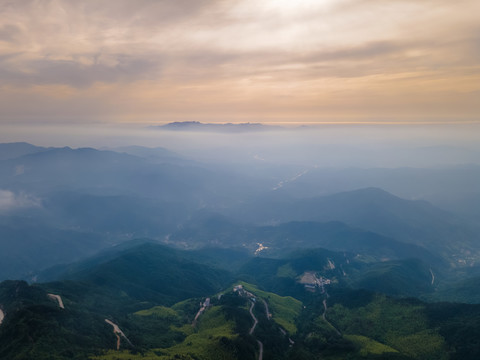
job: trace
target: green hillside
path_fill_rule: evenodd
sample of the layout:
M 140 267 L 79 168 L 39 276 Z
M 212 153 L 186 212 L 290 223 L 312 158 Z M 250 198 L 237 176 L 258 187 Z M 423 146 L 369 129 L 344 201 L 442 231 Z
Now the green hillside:
M 427 265 L 416 259 L 405 260 L 389 261 L 371 264 L 362 271 L 357 273 L 354 277 L 352 285 L 357 288 L 367 289 L 391 295 L 402 296 L 418 296 L 435 291 L 432 282 L 432 275 L 431 270 Z M 437 283 L 439 277 L 437 273 Z
M 192 260 L 182 252 L 161 245 L 150 243 L 146 243 L 120 253 L 116 257 L 89 269 L 83 270 L 77 273 L 68 275 L 67 279 L 84 282 L 116 293 L 120 296 L 126 296 L 139 301 L 160 301 L 165 304 L 172 304 L 180 300 L 198 296 L 205 296 L 219 290 L 231 280 L 231 274 L 224 270 L 217 269 Z
M 349 255 L 320 249 L 295 252 L 282 259 L 253 258 L 235 273 L 206 264 L 212 262 L 211 252 L 186 252 L 151 243 L 139 243 L 73 267 L 79 271 L 67 271 L 65 280 L 31 285 L 21 281 L 6 281 L 0 284 L 0 309 L 6 315 L 0 327 L 0 360 L 89 359 L 220 359 L 245 360 L 258 358 L 261 342 L 264 360 L 329 359 L 435 359 L 472 360 L 480 357 L 480 305 L 441 303 L 428 303 L 405 296 L 430 284 L 429 271 L 421 261 L 411 260 L 379 263 L 350 259 Z M 313 291 L 299 282 L 306 275 L 327 278 L 329 282 Z M 378 291 L 390 291 L 389 282 L 399 283 L 397 297 L 390 297 Z M 366 290 L 352 290 L 352 286 L 367 287 L 369 283 L 375 283 L 377 292 Z M 114 334 L 112 323 L 118 326 L 122 334 Z M 244 289 L 234 291 L 233 286 L 241 284 Z

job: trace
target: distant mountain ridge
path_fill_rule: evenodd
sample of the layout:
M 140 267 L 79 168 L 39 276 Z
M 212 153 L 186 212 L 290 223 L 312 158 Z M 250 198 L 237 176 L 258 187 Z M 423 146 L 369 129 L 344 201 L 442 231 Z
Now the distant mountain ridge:
M 48 150 L 48 148 L 41 147 L 37 146 L 24 142 L 15 142 L 11 143 L 0 143 L 0 161 L 4 160 L 13 159 L 22 156 L 39 152 Z
M 187 131 L 210 132 L 222 132 L 229 133 L 254 132 L 261 131 L 280 130 L 284 128 L 278 126 L 266 125 L 259 123 L 225 123 L 221 124 L 213 123 L 203 123 L 196 121 L 186 121 L 184 122 L 172 122 L 165 125 L 155 126 L 149 127 L 152 129 L 168 130 L 177 131 Z
M 477 251 L 476 242 L 479 237 L 475 229 L 464 225 L 451 214 L 432 205 L 426 201 L 402 199 L 378 188 L 368 188 L 311 198 L 294 199 L 281 197 L 260 198 L 249 204 L 243 204 L 229 214 L 230 217 L 235 218 L 246 223 L 267 224 L 279 224 L 294 221 L 307 221 L 322 222 L 339 221 L 351 226 L 374 232 L 407 243 L 411 243 L 422 246 L 453 261 L 452 263 L 469 263 L 472 254 Z M 452 238 L 457 240 L 451 243 Z
M 430 252 L 426 248 L 410 243 L 398 241 L 392 237 L 387 237 L 371 231 L 367 231 L 357 227 L 351 227 L 339 221 L 320 222 L 308 221 L 292 221 L 273 226 L 257 226 L 242 224 L 236 224 L 229 219 L 215 214 L 211 214 L 190 221 L 179 230 L 171 234 L 169 241 L 173 244 L 177 243 L 186 244 L 193 248 L 200 246 L 238 247 L 241 243 L 243 249 L 247 249 L 252 253 L 260 253 L 264 256 L 278 256 L 294 249 L 322 247 L 333 251 L 346 251 L 370 256 L 379 259 L 402 259 L 416 257 L 432 264 L 444 264 L 442 259 Z M 260 245 L 264 248 L 259 251 L 255 251 Z

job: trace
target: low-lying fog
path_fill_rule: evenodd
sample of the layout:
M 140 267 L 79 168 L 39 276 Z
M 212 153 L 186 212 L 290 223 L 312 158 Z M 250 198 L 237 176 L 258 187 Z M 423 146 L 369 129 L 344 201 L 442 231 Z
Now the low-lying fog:
M 178 246 L 196 247 L 207 245 L 237 246 L 251 240 L 251 233 L 238 233 L 236 224 L 248 224 L 254 229 L 258 226 L 287 224 L 294 221 L 323 223 L 337 221 L 403 241 L 429 246 L 437 253 L 448 252 L 448 260 L 470 264 L 480 258 L 478 237 L 480 226 L 480 158 L 479 125 L 441 125 L 419 126 L 391 125 L 323 126 L 279 129 L 254 126 L 226 127 L 180 124 L 176 131 L 137 125 L 91 125 L 85 126 L 4 126 L 0 136 L 0 279 L 27 277 L 44 268 L 91 255 L 118 242 L 146 237 Z M 191 131 L 192 129 L 218 130 L 222 132 Z M 311 233 L 310 225 L 304 223 L 306 233 Z M 41 147 L 31 145 L 7 142 L 28 142 Z M 467 250 L 479 255 L 465 255 Z M 226 230 L 226 238 L 218 237 Z
M 111 148 L 130 145 L 137 145 L 149 147 L 163 147 L 187 157 L 202 161 L 227 162 L 231 164 L 254 163 L 296 164 L 323 167 L 360 167 L 364 168 L 379 167 L 432 167 L 471 164 L 478 164 L 480 160 L 480 124 L 440 125 L 322 125 L 249 132 L 233 133 L 224 132 L 220 133 L 193 131 L 171 131 L 139 125 L 100 125 L 90 124 L 79 126 L 31 125 L 27 126 L 4 126 L 0 138 L 0 142 L 24 141 L 41 146 L 57 146 Z

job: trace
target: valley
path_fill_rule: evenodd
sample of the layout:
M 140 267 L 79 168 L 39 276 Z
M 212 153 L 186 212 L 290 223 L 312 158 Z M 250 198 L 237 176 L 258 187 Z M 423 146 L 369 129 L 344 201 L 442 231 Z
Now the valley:
M 0 299 L 8 314 L 0 330 L 0 338 L 5 345 L 19 322 L 39 317 L 40 332 L 29 326 L 28 335 L 37 337 L 34 343 L 20 342 L 25 354 L 37 354 L 42 359 L 42 350 L 36 346 L 49 338 L 61 359 L 70 350 L 78 359 L 169 359 L 180 355 L 187 359 L 293 359 L 297 356 L 308 359 L 316 352 L 328 359 L 344 356 L 361 359 L 378 353 L 393 359 L 412 359 L 437 358 L 438 354 L 447 350 L 451 359 L 475 359 L 474 355 L 467 355 L 461 346 L 476 346 L 475 329 L 468 338 L 451 336 L 468 329 L 468 324 L 480 318 L 480 305 L 427 303 L 409 298 L 389 297 L 372 291 L 352 289 L 352 282 L 361 272 L 370 270 L 353 258 L 346 258 L 345 254 L 316 249 L 293 253 L 277 259 L 256 257 L 246 258 L 236 272 L 207 265 L 214 249 L 202 253 L 168 248 L 159 244 L 136 241 L 130 247 L 123 245 L 113 254 L 77 265 L 54 282 L 28 285 L 21 282 L 4 282 L 0 284 Z M 176 292 L 159 287 L 155 295 L 151 284 L 170 274 L 176 263 L 183 263 L 182 291 Z M 210 291 L 189 284 L 184 280 L 192 275 L 187 268 L 202 270 L 199 279 L 214 284 Z M 16 349 L 0 347 L 0 358 L 10 358 Z M 80 345 L 64 347 L 58 339 L 69 339 Z M 157 271 L 143 272 L 142 267 L 153 269 L 156 263 L 161 264 Z M 431 285 L 431 272 L 426 269 L 426 284 Z M 419 341 L 430 345 L 422 350 L 416 345 Z M 304 286 L 314 281 L 317 291 Z M 231 249 L 231 257 L 243 258 Z M 69 304 L 62 308 L 59 299 Z M 444 328 L 454 332 L 446 336 Z M 225 275 L 218 279 L 217 271 Z
M 0 359 L 93 359 L 102 360 L 125 359 L 265 359 L 376 359 L 476 359 L 479 355 L 480 292 L 478 286 L 480 253 L 478 223 L 458 213 L 452 213 L 424 200 L 405 199 L 365 182 L 367 172 L 378 173 L 378 169 L 364 170 L 361 176 L 365 187 L 314 196 L 304 196 L 305 187 L 312 187 L 321 170 L 272 165 L 272 174 L 256 173 L 250 164 L 233 173 L 230 166 L 197 162 L 160 148 L 125 147 L 120 150 L 49 148 L 10 144 L 9 153 L 0 159 L 0 187 L 13 206 L 0 212 L 0 280 Z M 410 169 L 394 169 L 391 173 L 418 178 Z M 95 172 L 95 180 L 84 176 Z

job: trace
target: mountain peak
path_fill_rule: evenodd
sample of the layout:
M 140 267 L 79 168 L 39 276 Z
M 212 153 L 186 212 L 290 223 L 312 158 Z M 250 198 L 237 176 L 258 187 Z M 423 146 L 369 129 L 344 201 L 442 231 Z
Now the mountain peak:
M 277 130 L 283 129 L 282 127 L 278 126 L 267 125 L 259 123 L 249 123 L 251 122 L 243 123 L 203 123 L 196 121 L 187 121 L 183 122 L 172 122 L 165 125 L 155 126 L 149 128 L 153 129 L 175 131 L 185 131 L 208 132 L 233 133 L 264 131 Z

